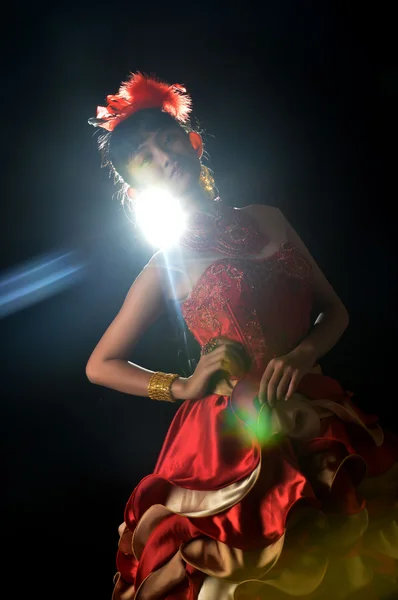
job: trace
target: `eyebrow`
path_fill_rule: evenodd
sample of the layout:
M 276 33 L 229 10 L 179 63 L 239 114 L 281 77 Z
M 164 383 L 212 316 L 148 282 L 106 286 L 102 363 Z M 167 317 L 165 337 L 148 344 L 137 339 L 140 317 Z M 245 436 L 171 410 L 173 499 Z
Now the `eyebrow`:
M 134 152 L 134 154 L 138 154 L 145 146 L 147 142 L 148 138 L 148 136 L 146 136 L 145 140 L 140 143 L 139 143 Z M 158 134 L 158 132 L 153 132 L 156 138 Z
M 146 144 L 146 140 L 145 142 L 141 142 L 136 148 L 134 152 L 134 154 L 139 153 L 145 146 Z
M 148 137 L 146 137 L 146 139 L 139 144 L 135 149 L 133 152 L 132 156 L 134 157 L 140 153 L 141 151 L 145 146 L 147 142 Z M 161 133 L 169 131 L 174 130 L 174 127 L 170 126 L 166 126 L 168 127 L 163 127 L 158 129 L 157 131 L 153 132 L 156 140 L 158 137 Z
M 134 148 L 131 154 L 131 159 L 134 160 L 140 153 L 145 147 L 147 139 L 136 146 Z

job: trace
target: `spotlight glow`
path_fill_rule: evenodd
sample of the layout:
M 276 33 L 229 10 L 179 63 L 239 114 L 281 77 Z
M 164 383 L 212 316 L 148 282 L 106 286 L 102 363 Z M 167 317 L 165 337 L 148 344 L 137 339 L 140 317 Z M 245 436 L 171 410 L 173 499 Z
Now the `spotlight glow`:
M 176 243 L 186 227 L 186 216 L 182 208 L 180 201 L 165 190 L 158 188 L 150 188 L 140 193 L 136 200 L 136 204 L 135 208 L 137 221 L 144 236 L 152 246 L 163 249 L 171 246 Z

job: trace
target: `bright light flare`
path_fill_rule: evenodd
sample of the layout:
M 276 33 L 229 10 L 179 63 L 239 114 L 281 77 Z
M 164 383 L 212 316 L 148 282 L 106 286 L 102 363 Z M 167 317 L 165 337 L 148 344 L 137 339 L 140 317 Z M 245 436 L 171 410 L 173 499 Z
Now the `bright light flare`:
M 84 274 L 86 266 L 76 252 L 72 251 L 42 257 L 31 260 L 10 270 L 6 273 L 0 274 L 0 318 L 1 318 L 37 303 L 58 293 L 81 281 Z
M 137 221 L 144 236 L 151 245 L 155 247 L 164 249 L 170 247 L 176 243 L 185 229 L 187 220 L 179 199 L 173 196 L 165 190 L 158 188 L 149 188 L 141 193 L 137 196 L 135 209 Z

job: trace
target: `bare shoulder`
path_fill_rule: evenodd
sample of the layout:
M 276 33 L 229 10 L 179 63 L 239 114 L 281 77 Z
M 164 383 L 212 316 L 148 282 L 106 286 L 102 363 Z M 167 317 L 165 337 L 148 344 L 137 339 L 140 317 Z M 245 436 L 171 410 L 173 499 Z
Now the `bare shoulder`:
M 145 265 L 140 273 L 139 278 L 145 278 L 146 281 L 151 282 L 155 285 L 159 286 L 165 292 L 164 286 L 166 279 L 165 275 L 167 270 L 167 263 L 166 258 L 163 251 L 160 250 L 154 253 Z
M 253 217 L 261 231 L 265 233 L 270 239 L 278 243 L 287 241 L 286 221 L 282 212 L 276 207 L 268 205 L 258 204 L 254 204 L 239 209 Z
M 185 271 L 181 262 L 181 257 L 178 252 L 170 253 L 159 250 L 152 256 L 143 269 L 151 274 L 149 276 L 156 280 L 161 287 L 163 295 L 166 300 L 174 300 L 187 296 L 189 292 L 189 283 L 185 274 Z
M 133 282 L 128 295 L 134 296 L 137 292 L 145 294 L 157 294 L 161 295 L 163 292 L 163 271 L 162 266 L 164 263 L 164 259 L 160 253 L 155 253 L 143 267 Z
M 164 268 L 165 262 L 165 258 L 163 250 L 159 250 L 153 254 L 145 266 L 144 269 L 149 268 L 155 269 L 154 273 L 155 272 L 158 272 L 159 269 Z
M 253 204 L 238 209 L 247 212 L 251 214 L 262 215 L 273 215 L 282 214 L 280 210 L 273 206 L 262 204 Z

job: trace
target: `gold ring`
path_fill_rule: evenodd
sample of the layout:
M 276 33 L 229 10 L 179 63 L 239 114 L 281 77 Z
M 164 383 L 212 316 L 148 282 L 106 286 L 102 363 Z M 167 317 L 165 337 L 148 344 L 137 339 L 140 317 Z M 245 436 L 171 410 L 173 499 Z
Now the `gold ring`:
M 218 347 L 219 343 L 217 339 L 218 338 L 213 338 L 202 347 L 201 354 L 204 355 L 211 353 L 214 350 Z

